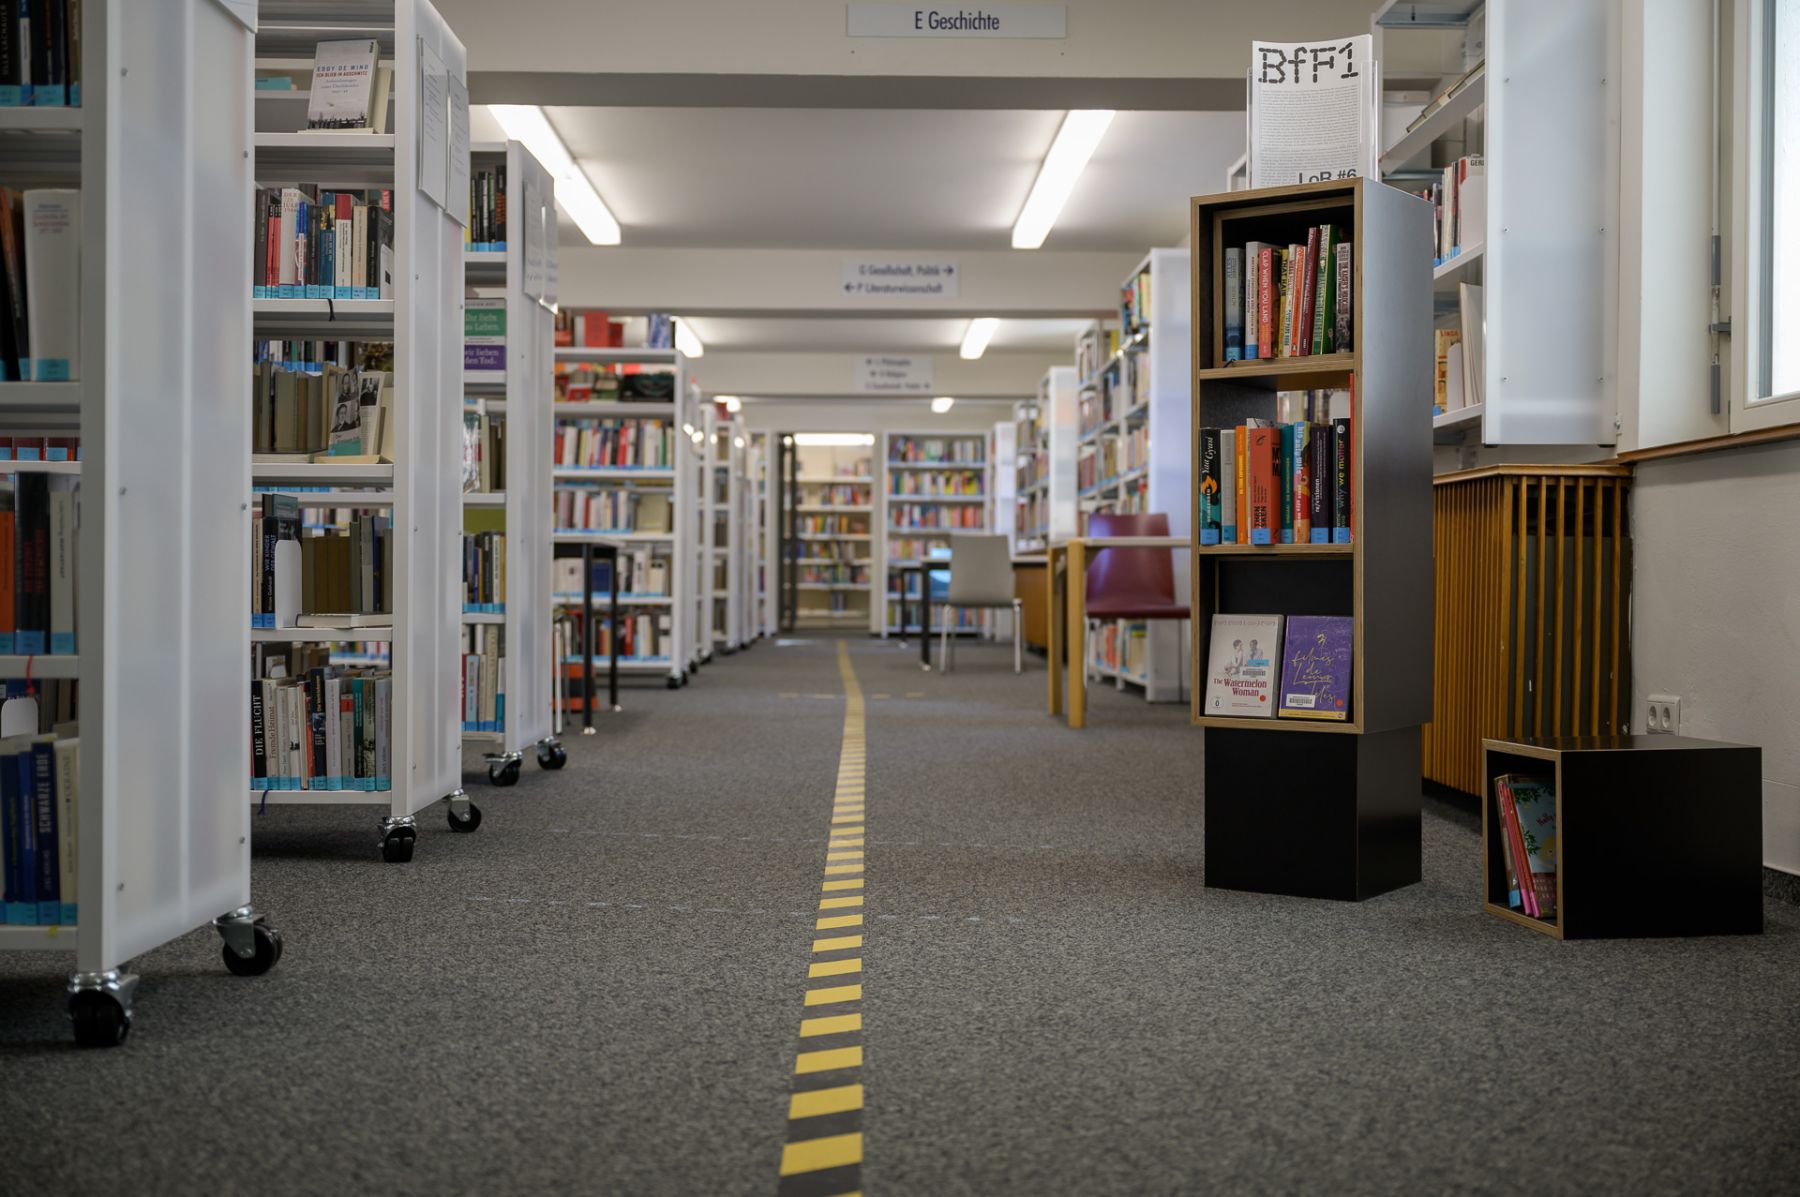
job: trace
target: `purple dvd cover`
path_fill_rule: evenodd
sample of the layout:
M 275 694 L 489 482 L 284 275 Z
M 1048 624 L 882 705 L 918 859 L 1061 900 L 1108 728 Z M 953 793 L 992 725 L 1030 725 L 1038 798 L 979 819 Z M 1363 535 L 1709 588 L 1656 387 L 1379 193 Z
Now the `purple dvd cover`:
M 1289 616 L 1283 650 L 1283 662 L 1278 717 L 1341 721 L 1349 718 L 1353 649 L 1353 619 L 1347 616 Z

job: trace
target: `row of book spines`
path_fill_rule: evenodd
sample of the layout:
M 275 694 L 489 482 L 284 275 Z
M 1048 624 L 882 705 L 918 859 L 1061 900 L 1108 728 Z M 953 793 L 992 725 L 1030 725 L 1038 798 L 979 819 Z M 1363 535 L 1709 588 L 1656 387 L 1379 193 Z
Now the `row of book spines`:
M 79 492 L 73 479 L 52 480 L 43 474 L 21 474 L 8 486 L 0 486 L 0 653 L 23 656 L 76 654 L 76 561 L 78 553 Z
M 51 735 L 12 738 L 0 746 L 0 857 L 4 863 L 4 923 L 18 926 L 75 925 L 77 921 L 78 863 L 77 837 L 78 739 Z
M 466 732 L 497 732 L 503 730 L 505 721 L 501 639 L 498 627 L 471 628 L 474 651 L 463 652 L 461 659 L 461 674 L 462 730 Z
M 463 575 L 465 612 L 472 605 L 481 610 L 503 608 L 505 595 L 505 535 L 497 532 L 465 533 L 463 540 Z
M 251 682 L 252 791 L 314 790 L 319 791 L 378 792 L 392 789 L 391 777 L 385 769 L 389 759 L 391 680 L 384 676 L 355 676 L 316 670 L 301 679 L 256 679 Z M 330 709 L 331 683 L 336 681 L 337 707 L 335 719 Z M 273 720 L 280 720 L 278 732 L 270 732 Z M 332 756 L 338 757 L 338 770 L 331 770 Z
M 364 300 L 391 297 L 391 271 L 383 260 L 392 253 L 393 234 L 391 190 L 381 189 L 372 199 L 347 192 L 319 192 L 317 197 L 299 188 L 265 189 L 259 193 L 252 299 L 311 299 Z
M 81 107 L 82 56 L 81 51 L 81 0 L 0 0 L 0 99 L 0 106 Z
M 1304 422 L 1271 426 L 1261 420 L 1231 429 L 1201 429 L 1200 545 L 1350 544 L 1353 539 L 1351 487 L 1351 420 L 1338 418 L 1328 424 Z
M 49 437 L 0 436 L 0 461 L 33 461 L 64 462 L 81 461 L 80 438 L 63 436 Z
M 502 252 L 506 251 L 507 187 L 505 166 L 473 170 L 470 180 L 471 199 L 470 220 L 464 231 L 468 248 L 478 252 Z
M 1283 248 L 1254 241 L 1225 250 L 1224 361 L 1319 355 L 1348 351 L 1351 346 L 1353 277 L 1352 248 L 1342 229 L 1323 224 L 1309 229 L 1307 241 Z

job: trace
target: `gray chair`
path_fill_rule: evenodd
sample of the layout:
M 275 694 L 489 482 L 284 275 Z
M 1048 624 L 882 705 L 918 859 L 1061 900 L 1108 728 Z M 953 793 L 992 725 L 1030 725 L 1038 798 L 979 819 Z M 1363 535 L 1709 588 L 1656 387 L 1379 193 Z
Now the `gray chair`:
M 946 600 L 942 608 L 942 625 L 940 649 L 940 669 L 946 673 L 953 668 L 953 639 L 950 635 L 953 612 L 963 608 L 1012 608 L 1013 614 L 1014 673 L 1022 672 L 1022 603 L 1016 598 L 1009 539 L 1006 535 L 958 534 L 951 537 L 950 575 Z

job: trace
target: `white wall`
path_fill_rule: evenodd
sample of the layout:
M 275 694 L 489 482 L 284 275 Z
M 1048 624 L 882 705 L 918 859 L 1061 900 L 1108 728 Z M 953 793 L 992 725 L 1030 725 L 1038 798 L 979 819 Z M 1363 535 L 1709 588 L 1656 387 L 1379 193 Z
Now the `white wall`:
M 1800 539 L 1794 532 L 1794 514 L 1800 510 L 1800 442 L 1792 442 L 1640 463 L 1634 487 L 1633 727 L 1641 732 L 1644 697 L 1653 692 L 1680 696 L 1683 734 L 1761 746 L 1763 754 L 1764 860 L 1769 867 L 1800 873 Z M 1703 810 L 1706 795 L 1694 796 Z

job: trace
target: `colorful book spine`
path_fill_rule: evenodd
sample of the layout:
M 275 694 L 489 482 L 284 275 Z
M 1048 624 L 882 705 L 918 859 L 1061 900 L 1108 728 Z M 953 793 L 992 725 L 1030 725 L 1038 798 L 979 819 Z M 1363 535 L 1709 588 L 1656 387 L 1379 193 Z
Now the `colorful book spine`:
M 1254 545 L 1268 545 L 1274 543 L 1279 533 L 1278 523 L 1280 437 L 1277 429 L 1266 427 L 1249 428 L 1246 460 L 1248 467 L 1247 490 L 1248 494 L 1250 543 Z
M 1205 428 L 1200 431 L 1200 453 L 1201 479 L 1199 489 L 1199 543 L 1203 545 L 1217 545 L 1221 539 L 1220 466 L 1220 429 Z
M 1279 251 L 1271 246 L 1264 245 L 1259 249 L 1258 307 L 1258 350 L 1260 358 L 1271 359 L 1276 356 L 1277 297 L 1276 290 L 1279 275 L 1278 262 Z
M 1347 239 L 1335 246 L 1336 270 L 1336 290 L 1334 312 L 1334 324 L 1335 334 L 1332 352 L 1349 352 L 1352 348 L 1352 243 Z
M 1239 526 L 1237 516 L 1237 446 L 1239 431 L 1233 428 L 1219 429 L 1220 450 L 1219 459 L 1220 487 L 1219 491 L 1220 525 L 1219 544 L 1238 544 Z
M 1244 333 L 1243 250 L 1232 248 L 1225 251 L 1224 360 L 1229 362 L 1243 359 L 1245 355 Z
M 1259 335 L 1261 242 L 1251 241 L 1245 244 L 1242 272 L 1243 302 L 1242 310 L 1243 328 L 1243 359 L 1256 360 L 1260 355 L 1260 339 Z
M 1293 544 L 1296 524 L 1295 511 L 1295 498 L 1296 494 L 1294 468 L 1296 444 L 1295 436 L 1296 424 L 1284 423 L 1278 428 L 1279 438 L 1278 461 L 1280 501 L 1280 524 L 1278 542 L 1284 544 Z
M 1310 543 L 1311 515 L 1310 493 L 1311 479 L 1309 460 L 1312 436 L 1312 425 L 1301 421 L 1291 426 L 1294 431 L 1294 443 L 1291 466 L 1293 480 L 1292 507 L 1292 542 L 1301 544 Z
M 1333 249 L 1333 228 L 1329 223 L 1318 227 L 1318 252 L 1314 276 L 1311 282 L 1314 300 L 1312 317 L 1308 325 L 1312 354 L 1328 353 L 1326 328 L 1332 323 L 1331 311 L 1335 297 L 1335 282 L 1331 268 Z
M 1351 428 L 1349 419 L 1334 419 L 1332 423 L 1333 477 L 1332 500 L 1332 529 L 1331 544 L 1349 544 L 1352 538 L 1351 484 Z

